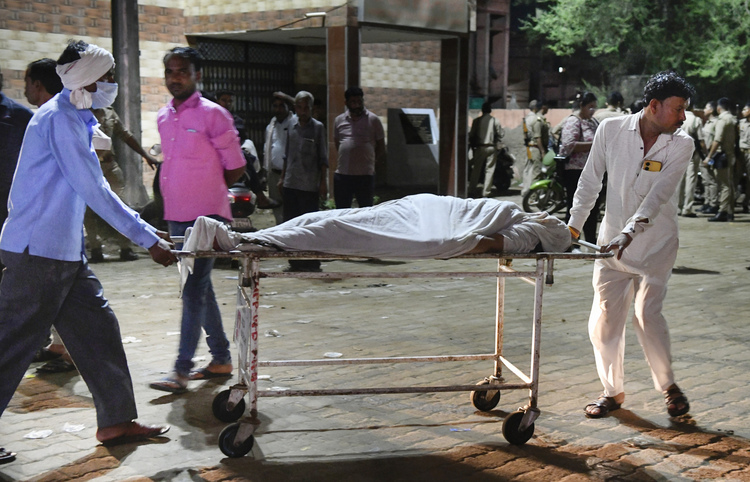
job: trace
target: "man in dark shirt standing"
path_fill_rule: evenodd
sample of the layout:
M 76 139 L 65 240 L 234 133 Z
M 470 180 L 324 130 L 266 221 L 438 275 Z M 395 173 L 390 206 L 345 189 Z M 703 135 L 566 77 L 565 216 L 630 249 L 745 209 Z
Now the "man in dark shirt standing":
M 31 110 L 7 97 L 3 93 L 3 77 L 0 71 L 0 227 L 5 222 L 8 213 L 7 206 L 10 189 L 26 127 L 33 114 Z M 2 277 L 2 270 L 4 266 L 0 262 L 0 280 Z

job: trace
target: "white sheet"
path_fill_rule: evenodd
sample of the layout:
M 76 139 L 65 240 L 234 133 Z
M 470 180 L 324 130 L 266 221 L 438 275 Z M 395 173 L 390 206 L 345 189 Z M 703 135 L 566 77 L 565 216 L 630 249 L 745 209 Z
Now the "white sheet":
M 465 199 L 427 194 L 418 194 L 383 203 L 367 208 L 332 210 L 309 213 L 274 227 L 241 235 L 244 242 L 269 244 L 289 251 L 316 251 L 330 254 L 385 258 L 446 258 L 464 254 L 475 247 L 482 236 L 489 236 L 499 233 L 505 235 L 505 253 L 530 253 L 540 241 L 545 252 L 563 252 L 570 246 L 570 234 L 565 224 L 557 218 L 546 213 L 526 213 L 514 203 L 492 199 Z

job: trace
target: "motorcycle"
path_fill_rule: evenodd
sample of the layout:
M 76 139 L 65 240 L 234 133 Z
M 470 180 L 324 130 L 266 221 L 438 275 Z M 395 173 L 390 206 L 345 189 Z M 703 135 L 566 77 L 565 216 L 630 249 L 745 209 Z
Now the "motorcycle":
M 231 229 L 236 232 L 250 232 L 256 231 L 249 216 L 255 211 L 257 199 L 257 195 L 248 187 L 246 178 L 248 174 L 244 174 L 240 180 L 229 188 L 228 195 L 232 214 Z
M 515 156 L 511 154 L 508 148 L 503 145 L 496 154 L 496 165 L 493 180 L 498 193 L 504 193 L 508 191 L 514 177 L 514 173 L 513 166 L 515 162 Z
M 536 181 L 530 186 L 529 191 L 523 196 L 523 207 L 526 212 L 536 212 L 545 211 L 552 214 L 563 209 L 566 205 L 566 195 L 564 186 L 561 181 L 559 170 L 554 151 L 551 150 L 543 157 L 541 170 L 543 179 Z

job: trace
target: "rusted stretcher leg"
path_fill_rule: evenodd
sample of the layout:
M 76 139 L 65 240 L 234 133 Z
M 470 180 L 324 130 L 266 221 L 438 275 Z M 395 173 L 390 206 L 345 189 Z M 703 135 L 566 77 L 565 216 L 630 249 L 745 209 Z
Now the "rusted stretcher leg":
M 258 323 L 260 263 L 258 257 L 242 258 L 242 265 L 238 287 L 237 308 L 234 339 L 239 349 L 239 383 L 217 395 L 212 406 L 214 414 L 220 421 L 233 422 L 240 418 L 245 411 L 244 394 L 248 394 L 250 402 L 249 416 L 224 428 L 219 437 L 219 446 L 223 453 L 230 457 L 242 457 L 254 447 L 254 433 L 260 424 L 257 407 L 258 389 Z

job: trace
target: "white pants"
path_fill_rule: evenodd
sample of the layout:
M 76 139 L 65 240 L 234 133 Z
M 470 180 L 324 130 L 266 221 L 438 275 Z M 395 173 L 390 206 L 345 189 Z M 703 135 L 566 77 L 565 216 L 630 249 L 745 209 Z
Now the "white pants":
M 635 294 L 633 325 L 651 370 L 655 388 L 663 392 L 675 382 L 671 366 L 670 341 L 667 323 L 661 312 L 667 289 L 666 280 L 655 279 L 611 269 L 595 263 L 593 279 L 595 294 L 589 322 L 589 335 L 593 346 L 598 374 L 603 385 L 605 396 L 612 397 L 624 392 L 624 364 L 625 330 L 628 312 Z

